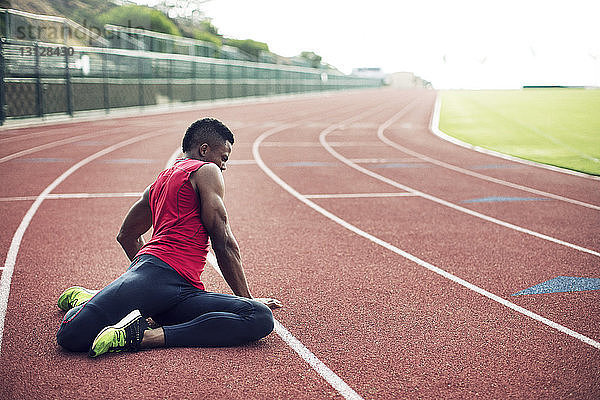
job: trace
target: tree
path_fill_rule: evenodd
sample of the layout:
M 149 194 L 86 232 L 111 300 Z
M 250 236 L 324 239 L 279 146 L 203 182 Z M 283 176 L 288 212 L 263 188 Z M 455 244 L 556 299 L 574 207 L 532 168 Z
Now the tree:
M 111 24 L 134 28 L 150 30 L 156 32 L 160 32 L 178 36 L 181 36 L 181 33 L 177 27 L 166 15 L 159 11 L 148 7 L 133 5 L 127 5 L 114 8 L 103 14 L 99 18 L 100 22 L 104 24 Z
M 305 51 L 300 54 L 300 57 L 305 59 L 309 61 L 311 65 L 312 68 L 319 68 L 321 65 L 322 57 L 311 51 Z
M 206 19 L 197 24 L 193 27 L 191 36 L 195 39 L 204 41 L 212 43 L 218 47 L 222 45 L 223 40 L 222 35 L 219 34 L 217 28 L 212 24 L 210 20 Z
M 212 43 L 218 47 L 222 46 L 222 39 L 218 36 L 212 34 L 208 32 L 200 30 L 195 30 L 193 34 L 193 38 L 199 40 Z
M 238 48 L 244 52 L 258 59 L 261 52 L 269 52 L 268 44 L 261 42 L 256 41 L 249 39 L 244 40 L 232 39 L 227 39 L 226 44 L 234 47 Z
M 200 30 L 208 33 L 214 36 L 222 36 L 218 33 L 218 29 L 214 26 L 210 20 L 206 19 L 200 22 Z

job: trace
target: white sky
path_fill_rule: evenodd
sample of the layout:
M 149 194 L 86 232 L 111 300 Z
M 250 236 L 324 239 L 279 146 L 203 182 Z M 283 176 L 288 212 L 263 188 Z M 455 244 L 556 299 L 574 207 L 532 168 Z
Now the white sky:
M 212 0 L 202 4 L 202 10 L 224 36 L 266 42 L 272 51 L 283 56 L 294 56 L 303 51 L 313 51 L 322 56 L 324 61 L 347 73 L 357 67 L 381 67 L 386 72 L 410 71 L 433 83 L 435 88 L 517 88 L 524 84 L 550 84 L 600 86 L 600 0 L 428 0 L 394 1 L 374 0 L 364 1 L 342 0 Z
M 213 0 L 202 5 L 204 12 L 224 36 L 242 39 L 248 38 L 268 43 L 271 51 L 284 56 L 298 55 L 302 51 L 313 51 L 322 56 L 324 61 L 347 73 L 357 67 L 382 67 L 385 72 L 410 71 L 432 82 L 436 88 L 458 87 L 471 88 L 515 88 L 525 84 L 600 85 L 600 1 L 596 0 L 516 0 L 425 0 L 397 1 L 305 0 L 297 1 L 275 0 Z

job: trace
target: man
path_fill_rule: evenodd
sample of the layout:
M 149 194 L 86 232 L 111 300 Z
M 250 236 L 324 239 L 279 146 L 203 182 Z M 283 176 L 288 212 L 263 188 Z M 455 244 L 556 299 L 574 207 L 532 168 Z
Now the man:
M 131 262 L 129 270 L 99 292 L 73 286 L 62 293 L 58 301 L 59 307 L 67 312 L 57 333 L 57 342 L 66 349 L 73 351 L 88 351 L 92 358 L 108 352 L 136 351 L 142 348 L 157 347 L 234 346 L 263 338 L 272 331 L 274 322 L 271 310 L 282 306 L 278 300 L 252 297 L 243 271 L 238 244 L 231 231 L 223 201 L 224 187 L 222 173 L 225 169 L 234 141 L 233 133 L 217 119 L 205 118 L 193 123 L 186 131 L 182 145 L 184 157 L 176 161 L 173 166 L 160 173 L 155 182 L 147 188 L 125 217 L 117 238 Z M 206 263 L 209 239 L 223 275 L 235 295 L 206 292 L 200 277 Z M 152 238 L 145 244 L 142 235 L 154 226 Z M 160 327 L 151 330 L 146 317 L 151 317 Z

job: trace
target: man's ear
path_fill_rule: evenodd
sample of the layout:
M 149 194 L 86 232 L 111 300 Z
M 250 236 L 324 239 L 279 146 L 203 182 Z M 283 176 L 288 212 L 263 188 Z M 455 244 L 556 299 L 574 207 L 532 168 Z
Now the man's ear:
M 200 156 L 206 156 L 207 153 L 210 149 L 209 145 L 206 143 L 202 143 L 204 144 L 200 145 L 198 151 Z

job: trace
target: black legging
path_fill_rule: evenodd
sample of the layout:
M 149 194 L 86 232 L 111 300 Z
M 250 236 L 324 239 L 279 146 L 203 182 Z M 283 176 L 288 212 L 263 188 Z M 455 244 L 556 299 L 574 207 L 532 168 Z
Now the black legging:
M 271 310 L 262 303 L 245 298 L 224 294 L 203 291 L 193 286 L 168 265 L 153 255 L 142 255 L 137 257 L 126 272 L 99 292 L 85 304 L 69 310 L 63 320 L 57 333 L 57 343 L 70 351 L 88 351 L 96 336 L 104 327 L 115 324 L 133 310 L 139 309 L 143 316 L 150 317 L 164 328 L 166 346 L 175 347 L 201 347 L 234 346 L 257 340 L 269 334 L 273 329 L 274 324 Z

